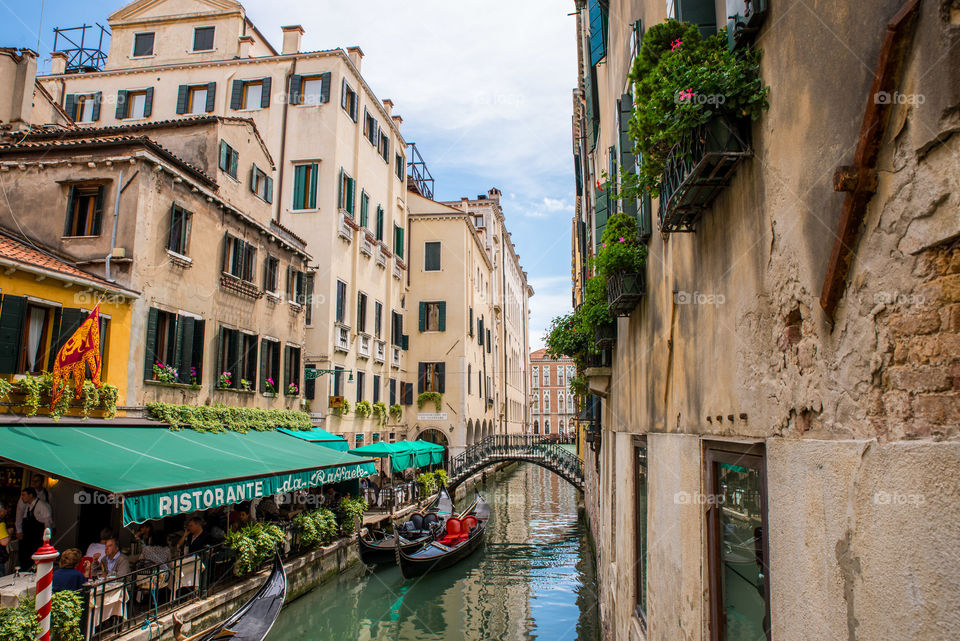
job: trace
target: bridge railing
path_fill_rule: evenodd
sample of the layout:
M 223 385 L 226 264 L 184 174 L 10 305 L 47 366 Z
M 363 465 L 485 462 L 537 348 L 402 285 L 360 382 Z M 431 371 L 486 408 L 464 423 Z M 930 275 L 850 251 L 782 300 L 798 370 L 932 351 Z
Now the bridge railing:
M 468 474 L 492 460 L 514 459 L 521 460 L 529 460 L 545 465 L 578 485 L 583 484 L 583 462 L 573 453 L 555 441 L 542 435 L 518 434 L 494 435 L 486 437 L 449 461 L 448 472 L 451 485 L 457 485 Z

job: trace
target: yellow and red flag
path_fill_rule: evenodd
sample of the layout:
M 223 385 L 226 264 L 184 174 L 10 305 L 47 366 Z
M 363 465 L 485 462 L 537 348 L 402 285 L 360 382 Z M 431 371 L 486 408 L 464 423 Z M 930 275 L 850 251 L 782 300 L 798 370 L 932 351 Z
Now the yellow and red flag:
M 52 373 L 51 409 L 56 406 L 64 389 L 72 377 L 74 381 L 75 397 L 79 401 L 85 377 L 86 365 L 90 367 L 92 381 L 96 387 L 103 387 L 100 378 L 101 370 L 99 319 L 99 302 L 88 317 L 64 344 L 57 354 Z

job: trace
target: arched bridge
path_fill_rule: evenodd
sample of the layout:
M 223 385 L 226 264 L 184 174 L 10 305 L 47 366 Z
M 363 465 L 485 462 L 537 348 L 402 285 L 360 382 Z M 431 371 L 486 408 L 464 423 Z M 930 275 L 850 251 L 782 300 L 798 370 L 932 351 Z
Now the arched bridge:
M 540 435 L 518 434 L 516 435 L 491 435 L 471 446 L 450 461 L 448 467 L 448 487 L 452 490 L 468 478 L 486 467 L 503 462 L 530 462 L 552 471 L 569 482 L 582 492 L 584 487 L 584 476 L 583 461 L 567 448 Z

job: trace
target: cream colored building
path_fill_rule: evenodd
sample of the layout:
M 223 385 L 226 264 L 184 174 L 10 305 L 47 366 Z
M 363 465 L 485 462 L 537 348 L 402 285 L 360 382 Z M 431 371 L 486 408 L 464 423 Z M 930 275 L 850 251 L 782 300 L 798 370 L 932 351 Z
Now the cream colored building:
M 76 73 L 65 68 L 66 56 L 55 54 L 51 74 L 39 81 L 82 127 L 113 126 L 211 114 L 252 120 L 277 168 L 267 183 L 246 162 L 236 181 L 238 189 L 248 189 L 255 183 L 272 210 L 272 220 L 305 240 L 314 258 L 306 282 L 305 313 L 309 323 L 301 361 L 306 369 L 337 370 L 339 374 L 321 375 L 307 395 L 316 418 L 326 417 L 328 430 L 348 434 L 357 443 L 403 433 L 407 420 L 381 428 L 372 420 L 328 415 L 327 396 L 342 396 L 353 405 L 356 399 L 389 401 L 389 390 L 416 375 L 407 368 L 404 296 L 408 287 L 406 245 L 406 145 L 390 101 L 378 99 L 361 75 L 362 51 L 358 48 L 300 52 L 301 27 L 285 27 L 280 52 L 249 22 L 241 4 L 227 0 L 190 2 L 141 0 L 114 12 L 109 19 L 112 38 L 106 64 L 101 71 Z
M 741 132 L 750 148 L 712 202 L 701 205 L 690 233 L 674 233 L 657 219 L 672 215 L 665 203 L 623 203 L 593 189 L 604 173 L 630 162 L 629 137 L 622 137 L 621 110 L 632 88 L 626 77 L 644 31 L 674 15 L 710 32 L 725 24 L 733 3 L 596 0 L 576 1 L 580 82 L 574 114 L 581 206 L 574 221 L 585 231 L 574 266 L 586 264 L 609 213 L 628 210 L 649 232 L 645 295 L 629 315 L 619 318 L 610 368 L 587 369 L 590 387 L 603 402 L 592 451 L 586 452 L 586 505 L 596 540 L 604 638 L 619 640 L 951 639 L 960 636 L 955 555 L 960 543 L 960 511 L 955 480 L 960 472 L 960 397 L 957 385 L 960 331 L 960 174 L 958 16 L 944 4 L 877 0 L 864 12 L 860 3 L 841 1 L 808 8 L 789 2 L 749 3 L 768 10 L 743 35 L 762 51 L 761 70 L 771 106 Z M 858 195 L 864 216 L 846 235 L 840 214 L 851 195 L 834 191 L 833 172 L 857 159 L 864 161 Z M 883 58 L 901 71 L 885 83 L 886 97 L 874 93 L 875 68 Z M 878 138 L 861 138 L 863 121 L 880 114 Z M 829 269 L 834 252 L 850 256 L 849 274 Z M 876 155 L 854 153 L 869 140 L 876 140 Z M 677 174 L 694 180 L 692 161 Z M 820 295 L 826 286 L 837 294 L 830 303 Z
M 494 320 L 491 330 L 492 348 L 496 357 L 493 366 L 495 380 L 494 405 L 496 409 L 496 433 L 520 433 L 528 430 L 531 422 L 528 403 L 529 391 L 527 373 L 529 369 L 529 299 L 535 294 L 521 265 L 519 256 L 507 230 L 505 216 L 500 204 L 501 193 L 496 187 L 474 199 L 463 198 L 459 201 L 443 203 L 470 215 L 493 267 L 490 279 L 484 286 L 493 306 Z

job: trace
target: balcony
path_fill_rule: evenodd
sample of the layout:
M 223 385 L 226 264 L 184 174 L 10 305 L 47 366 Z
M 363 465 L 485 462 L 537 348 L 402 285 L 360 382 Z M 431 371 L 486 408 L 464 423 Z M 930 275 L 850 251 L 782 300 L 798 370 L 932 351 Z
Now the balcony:
M 339 214 L 338 235 L 348 242 L 352 242 L 353 238 L 353 233 L 355 228 L 351 216 L 342 210 Z
M 385 249 L 381 243 L 377 248 L 376 264 L 380 267 L 385 268 L 387 263 L 388 256 Z
M 373 255 L 374 247 L 374 241 L 368 235 L 364 234 L 361 242 L 360 249 L 361 253 L 362 253 L 369 257 Z
M 374 358 L 375 362 L 380 363 L 385 363 L 386 345 L 385 341 L 377 340 L 374 346 Z
M 617 338 L 617 333 L 616 322 L 595 327 L 595 342 L 600 349 L 610 349 L 615 346 Z
M 372 340 L 370 336 L 366 334 L 359 334 L 358 339 L 358 346 L 357 351 L 358 357 L 369 359 L 371 354 L 371 350 Z
M 402 280 L 402 270 L 401 265 L 399 261 L 395 261 L 393 267 L 393 277 L 398 280 Z
M 346 353 L 349 351 L 350 336 L 350 328 L 344 325 L 339 324 L 335 326 L 335 350 Z
M 607 298 L 611 313 L 617 316 L 629 316 L 640 302 L 644 294 L 645 286 L 645 279 L 643 271 L 635 273 L 617 273 L 609 278 L 607 284 Z M 614 342 L 616 337 L 615 326 L 614 328 Z
M 660 189 L 659 208 L 660 232 L 694 232 L 700 215 L 729 183 L 739 163 L 752 155 L 747 139 L 748 127 L 717 117 L 696 129 L 687 140 L 675 147 L 668 156 Z
M 400 368 L 401 353 L 401 349 L 396 346 L 391 346 L 391 366 L 395 368 Z

